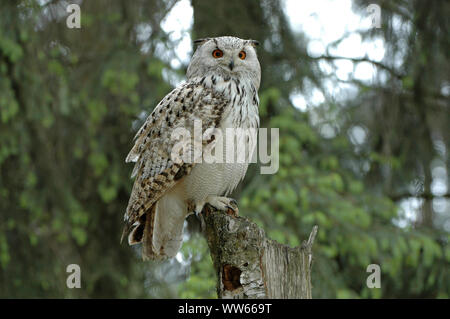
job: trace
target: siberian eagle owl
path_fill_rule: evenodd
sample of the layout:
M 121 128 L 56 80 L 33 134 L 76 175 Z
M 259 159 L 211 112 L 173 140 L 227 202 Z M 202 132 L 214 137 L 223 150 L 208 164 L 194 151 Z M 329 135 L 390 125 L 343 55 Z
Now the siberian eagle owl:
M 235 37 L 226 36 L 214 38 L 208 38 L 195 41 L 198 46 L 187 69 L 187 80 L 172 91 L 159 103 L 136 134 L 134 146 L 126 158 L 126 162 L 136 162 L 132 175 L 136 177 L 124 218 L 125 225 L 122 237 L 127 236 L 130 245 L 142 243 L 143 247 L 142 252 L 144 258 L 161 259 L 175 256 L 180 249 L 185 218 L 190 214 L 201 212 L 206 202 L 219 210 L 238 212 L 237 203 L 232 199 L 227 197 L 235 188 L 245 175 L 249 161 L 228 160 L 229 147 L 223 147 L 228 142 L 230 134 L 228 129 L 256 130 L 259 126 L 258 108 L 259 104 L 258 91 L 260 85 L 261 71 L 255 48 L 259 43 L 254 40 L 244 40 Z M 174 149 L 178 142 L 173 133 L 178 129 L 185 130 L 195 136 L 195 121 L 201 122 L 200 143 L 200 155 L 207 150 L 221 154 L 218 161 L 210 162 L 191 160 L 174 156 Z M 232 151 L 237 153 L 246 152 L 246 159 L 250 158 L 255 149 L 256 143 L 250 143 L 248 136 L 237 143 Z M 212 129 L 214 133 L 205 137 L 206 129 Z M 194 137 L 193 145 L 199 139 Z M 217 134 L 218 130 L 224 134 Z M 187 148 L 192 152 L 193 148 Z

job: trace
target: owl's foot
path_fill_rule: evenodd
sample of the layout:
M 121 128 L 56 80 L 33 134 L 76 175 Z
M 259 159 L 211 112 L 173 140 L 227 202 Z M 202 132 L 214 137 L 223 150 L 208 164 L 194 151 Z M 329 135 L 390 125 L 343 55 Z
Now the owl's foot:
M 226 197 L 212 196 L 208 196 L 205 202 L 212 206 L 218 210 L 222 211 L 233 217 L 238 217 L 239 213 L 239 211 L 237 203 L 234 199 Z

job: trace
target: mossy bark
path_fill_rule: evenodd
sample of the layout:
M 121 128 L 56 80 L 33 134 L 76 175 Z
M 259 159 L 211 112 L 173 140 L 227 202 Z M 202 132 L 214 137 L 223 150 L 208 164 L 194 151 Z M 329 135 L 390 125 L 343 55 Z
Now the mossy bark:
M 310 299 L 312 287 L 311 282 L 312 246 L 317 230 L 317 225 L 313 228 L 308 241 L 304 241 L 301 247 L 292 248 L 267 238 L 263 230 L 254 223 L 243 217 L 235 217 L 216 211 L 210 207 L 206 207 L 203 213 L 205 222 L 205 232 L 217 276 L 217 292 L 219 298 L 287 298 Z

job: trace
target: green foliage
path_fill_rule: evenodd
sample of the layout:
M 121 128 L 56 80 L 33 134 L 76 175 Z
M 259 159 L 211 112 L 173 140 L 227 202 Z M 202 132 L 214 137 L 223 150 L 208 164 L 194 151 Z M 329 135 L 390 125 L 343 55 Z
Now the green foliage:
M 209 249 L 205 239 L 197 233 L 196 235 L 184 244 L 181 251 L 183 255 L 184 260 L 189 260 L 191 264 L 190 272 L 187 281 L 179 285 L 178 290 L 180 298 L 217 298 L 216 287 L 216 276 L 209 253 Z
M 147 112 L 164 96 L 169 86 L 154 74 L 147 74 L 146 70 L 159 61 L 156 57 L 148 58 L 140 53 L 138 44 L 128 40 L 136 35 L 129 31 L 141 21 L 135 13 L 124 19 L 121 10 L 132 5 L 123 6 L 119 2 L 99 4 L 83 4 L 83 33 L 66 28 L 63 21 L 41 19 L 46 5 L 26 1 L 19 5 L 2 3 L 0 15 L 0 210 L 0 297 L 142 297 L 148 295 L 144 285 L 146 269 L 129 247 L 118 245 L 121 229 L 121 216 L 125 209 L 132 183 L 129 177 L 132 167 L 123 163 L 134 133 L 130 129 L 142 110 L 141 102 L 150 100 Z M 79 264 L 82 270 L 82 289 L 69 290 L 66 286 L 66 266 L 73 263 Z M 103 14 L 110 12 L 116 18 L 103 20 Z M 24 4 L 29 9 L 26 19 L 22 18 Z M 42 29 L 36 33 L 36 25 L 43 23 Z M 143 90 L 152 86 L 155 90 Z

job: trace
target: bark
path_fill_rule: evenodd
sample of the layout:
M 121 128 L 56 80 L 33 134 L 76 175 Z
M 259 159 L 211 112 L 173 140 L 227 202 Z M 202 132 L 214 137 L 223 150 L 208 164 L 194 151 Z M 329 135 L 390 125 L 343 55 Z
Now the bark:
M 204 210 L 205 232 L 217 276 L 217 292 L 219 298 L 289 298 L 308 299 L 312 298 L 311 287 L 312 246 L 317 232 L 317 226 L 314 226 L 308 240 L 303 242 L 301 247 L 292 248 L 267 238 L 263 230 L 254 223 L 243 217 L 235 217 L 213 210 L 210 206 Z

